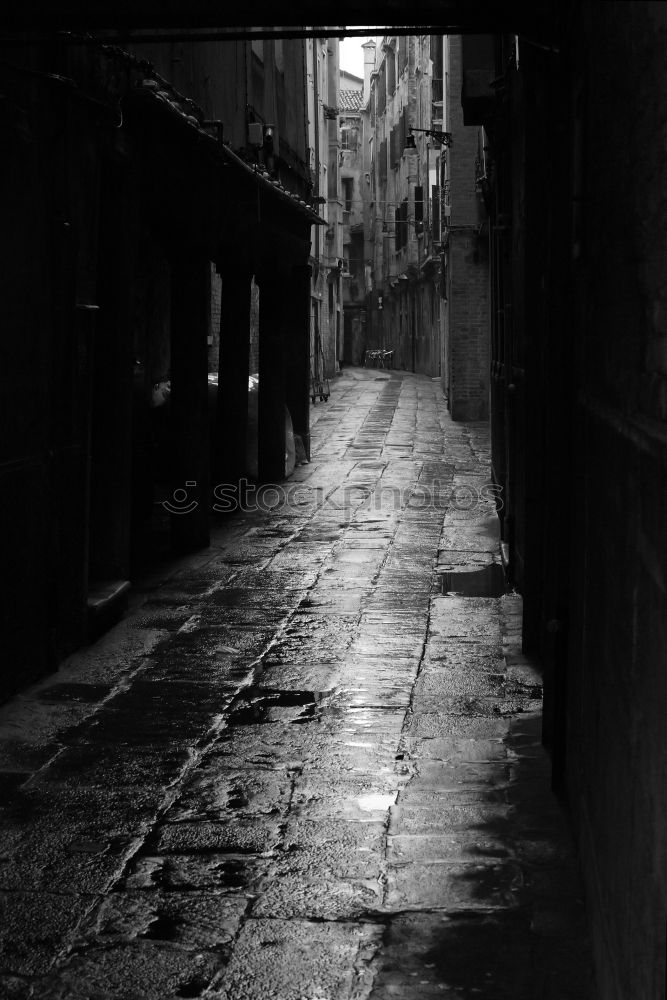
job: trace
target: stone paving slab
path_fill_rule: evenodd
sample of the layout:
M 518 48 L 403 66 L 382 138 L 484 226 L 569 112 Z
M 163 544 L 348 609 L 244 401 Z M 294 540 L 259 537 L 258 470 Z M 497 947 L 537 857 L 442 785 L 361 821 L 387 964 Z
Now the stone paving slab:
M 330 403 L 313 407 L 312 460 L 276 491 L 255 494 L 256 508 L 217 520 L 210 549 L 154 569 L 132 590 L 127 618 L 97 643 L 71 657 L 58 672 L 0 709 L 0 996 L 22 1000 L 155 1000 L 182 997 L 237 1000 L 427 1000 L 432 997 L 528 1000 L 594 1000 L 580 884 L 566 826 L 549 789 L 549 764 L 540 742 L 541 676 L 520 652 L 521 600 L 516 594 L 476 598 L 442 594 L 437 569 L 484 566 L 497 557 L 497 526 L 490 497 L 488 426 L 452 423 L 437 379 L 351 368 L 333 382 Z
M 348 922 L 311 922 L 306 920 L 278 921 L 267 919 L 250 919 L 238 939 L 234 955 L 217 990 L 210 992 L 211 1000 L 264 1000 L 268 997 L 284 1000 L 302 1000 L 306 997 L 318 1000 L 367 996 L 372 980 L 372 960 L 378 948 L 384 927 L 371 924 Z M 258 951 L 263 958 L 259 964 L 256 959 Z

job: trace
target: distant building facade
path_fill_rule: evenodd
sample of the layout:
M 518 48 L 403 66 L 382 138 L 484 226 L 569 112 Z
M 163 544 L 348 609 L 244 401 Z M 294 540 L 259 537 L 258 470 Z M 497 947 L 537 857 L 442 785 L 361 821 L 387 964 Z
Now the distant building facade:
M 365 345 L 366 304 L 365 298 L 366 268 L 364 230 L 364 186 L 369 187 L 363 171 L 363 142 L 362 117 L 364 80 L 349 73 L 341 70 L 340 85 L 341 177 L 343 213 L 343 287 L 344 327 L 343 360 L 349 364 L 363 364 Z
M 307 42 L 309 168 L 312 180 L 312 195 L 316 200 L 319 213 L 327 224 L 314 231 L 310 260 L 311 271 L 310 336 L 311 376 L 316 379 L 334 377 L 342 350 L 342 327 L 343 211 L 341 203 L 339 105 L 339 43 L 337 38 L 316 38 Z
M 377 50 L 373 42 L 365 45 L 364 105 L 361 119 L 362 147 L 359 190 L 364 202 L 364 245 L 366 306 L 365 342 L 368 348 L 392 351 L 394 367 L 440 376 L 454 419 L 486 419 L 488 415 L 488 268 L 484 226 L 486 215 L 476 176 L 481 130 L 465 127 L 460 106 L 461 38 L 456 36 L 423 35 L 385 37 Z

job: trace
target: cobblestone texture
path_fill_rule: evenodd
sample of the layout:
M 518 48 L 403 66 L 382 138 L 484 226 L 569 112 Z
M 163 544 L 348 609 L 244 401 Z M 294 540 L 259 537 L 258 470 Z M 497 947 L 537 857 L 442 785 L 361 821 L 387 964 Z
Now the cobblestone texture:
M 240 512 L 217 525 L 211 548 L 144 579 L 125 620 L 95 645 L 71 658 L 57 673 L 0 710 L 0 994 L 11 998 L 164 1000 L 169 997 L 209 997 L 218 1000 L 372 1000 L 482 997 L 488 1000 L 590 1000 L 593 996 L 580 885 L 565 825 L 549 790 L 549 768 L 540 744 L 541 678 L 519 652 L 521 602 L 517 596 L 467 597 L 441 591 L 437 569 L 486 567 L 495 561 L 494 511 L 481 489 L 488 485 L 489 440 L 485 424 L 452 424 L 436 379 L 358 369 L 337 378 L 329 403 L 313 408 L 313 459 L 274 495 L 275 509 Z

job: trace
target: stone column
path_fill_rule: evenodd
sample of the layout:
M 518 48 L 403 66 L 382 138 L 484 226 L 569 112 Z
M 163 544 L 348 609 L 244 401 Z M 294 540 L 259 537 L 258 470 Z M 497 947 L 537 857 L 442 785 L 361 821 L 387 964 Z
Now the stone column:
M 246 476 L 246 444 L 248 413 L 249 342 L 250 338 L 250 298 L 251 272 L 245 260 L 226 261 L 220 267 L 222 290 L 220 322 L 220 347 L 216 419 L 212 452 L 212 473 L 215 488 L 214 509 L 221 511 L 232 510 L 242 499 L 239 492 L 241 482 Z
M 209 437 L 207 340 L 210 299 L 209 262 L 204 258 L 186 259 L 181 257 L 173 262 L 171 300 L 171 337 L 173 448 L 172 481 L 173 492 L 170 501 L 172 547 L 179 552 L 189 551 L 209 545 Z
M 285 448 L 285 367 L 284 346 L 285 312 L 291 304 L 286 293 L 286 282 L 284 276 L 272 274 L 260 276 L 259 353 L 259 421 L 258 458 L 260 482 L 281 482 L 284 478 Z
M 286 337 L 286 403 L 291 415 L 295 434 L 301 437 L 308 459 L 310 456 L 310 307 L 311 267 L 307 265 L 294 266 L 285 293 L 285 300 L 290 303 L 290 323 Z

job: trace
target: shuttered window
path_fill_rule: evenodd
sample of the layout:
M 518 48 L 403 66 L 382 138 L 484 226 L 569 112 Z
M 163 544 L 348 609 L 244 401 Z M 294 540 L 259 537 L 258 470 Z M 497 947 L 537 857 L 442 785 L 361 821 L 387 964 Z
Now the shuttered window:
M 436 185 L 432 185 L 432 230 L 433 240 L 438 243 L 441 239 L 441 223 L 440 200 L 440 188 Z

